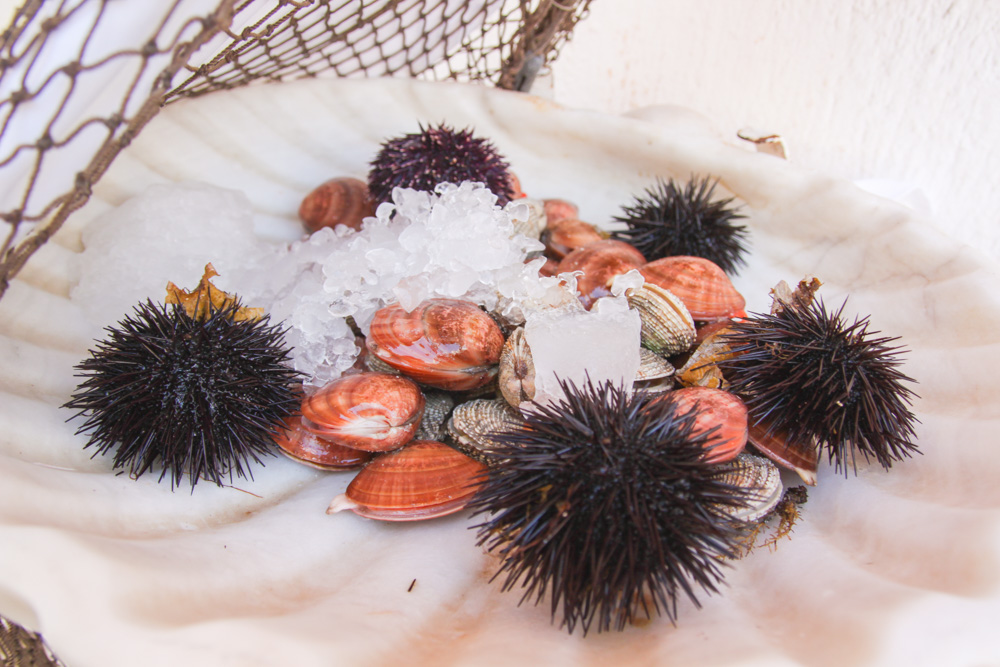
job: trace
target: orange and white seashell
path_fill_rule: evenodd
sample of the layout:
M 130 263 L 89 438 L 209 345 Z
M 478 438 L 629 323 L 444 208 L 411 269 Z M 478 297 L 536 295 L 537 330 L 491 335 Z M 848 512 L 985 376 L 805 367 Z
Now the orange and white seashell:
M 678 415 L 694 411 L 695 415 L 694 433 L 701 434 L 716 429 L 708 441 L 705 460 L 710 463 L 722 463 L 734 459 L 746 446 L 748 435 L 747 408 L 739 397 L 727 391 L 705 387 L 688 387 L 675 390 L 653 400 L 658 401 L 670 401 L 676 405 Z
M 367 518 L 388 521 L 411 521 L 435 518 L 458 512 L 464 508 L 486 480 L 486 466 L 442 443 L 428 440 L 415 441 L 402 449 L 377 457 L 362 469 L 348 487 L 345 493 L 334 498 L 327 510 L 328 514 L 348 510 Z
M 577 249 L 568 254 L 560 263 L 558 269 L 558 273 L 582 271 L 583 275 L 577 280 L 577 289 L 581 301 L 588 310 L 597 299 L 611 294 L 611 285 L 614 277 L 645 265 L 645 259 L 641 253 L 628 243 L 615 240 L 600 240 Z
M 545 216 L 548 225 L 560 220 L 569 219 L 578 220 L 579 210 L 576 205 L 568 201 L 560 199 L 543 199 Z
M 647 283 L 636 289 L 628 290 L 627 295 L 629 306 L 639 312 L 642 324 L 641 340 L 644 347 L 664 356 L 673 356 L 686 351 L 691 347 L 696 335 L 695 323 L 683 302 L 670 292 L 656 285 Z
M 398 304 L 386 306 L 375 313 L 366 342 L 370 353 L 408 376 L 425 385 L 453 391 L 471 390 L 488 384 L 497 374 L 499 360 L 504 343 L 504 337 L 499 327 L 493 319 L 473 303 L 454 299 L 431 299 L 421 303 L 409 314 Z
M 329 180 L 317 187 L 304 198 L 299 209 L 299 216 L 309 231 L 314 232 L 325 227 L 331 227 L 341 224 L 360 231 L 364 218 L 375 216 L 375 204 L 370 196 L 367 184 L 363 181 L 350 177 L 341 177 Z
M 709 260 L 700 257 L 686 256 L 673 256 L 652 261 L 639 269 L 646 281 L 667 289 L 683 301 L 694 320 L 699 321 L 712 320 L 744 316 L 745 299 L 735 288 L 725 272 L 717 265 Z
M 540 237 L 540 241 L 544 244 L 546 256 L 557 260 L 561 260 L 574 250 L 585 246 L 597 241 L 605 240 L 608 236 L 602 233 L 593 225 L 575 218 L 565 218 L 548 222 Z
M 301 416 L 286 420 L 284 429 L 275 434 L 274 441 L 285 455 L 301 463 L 325 470 L 348 470 L 361 467 L 372 458 L 373 453 L 338 444 L 322 438 L 306 430 L 301 423 Z
M 329 383 L 301 402 L 302 426 L 309 432 L 338 444 L 366 451 L 381 452 L 397 449 L 413 438 L 419 424 L 426 401 L 413 380 L 401 376 L 371 372 L 365 372 L 341 377 Z
M 818 447 L 812 442 L 798 442 L 790 441 L 785 433 L 774 429 L 769 429 L 768 424 L 762 420 L 755 423 L 751 420 L 749 427 L 749 442 L 758 450 L 781 467 L 795 471 L 807 485 L 815 486 L 818 480 L 817 474 L 820 451 Z

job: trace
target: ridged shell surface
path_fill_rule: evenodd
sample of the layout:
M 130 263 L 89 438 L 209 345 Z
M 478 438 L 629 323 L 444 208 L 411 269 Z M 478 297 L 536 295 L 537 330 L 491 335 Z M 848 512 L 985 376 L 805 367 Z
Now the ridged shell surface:
M 639 312 L 642 323 L 641 338 L 643 346 L 659 354 L 670 356 L 682 353 L 690 348 L 695 340 L 696 333 L 694 321 L 683 302 L 668 290 L 651 283 L 646 283 L 628 294 L 628 305 Z
M 667 289 L 683 301 L 694 320 L 712 320 L 741 315 L 745 306 L 745 299 L 736 289 L 729 278 L 721 268 L 709 260 L 700 257 L 682 256 L 673 256 L 652 261 L 639 269 L 646 281 Z
M 299 209 L 299 216 L 308 230 L 314 232 L 325 227 L 334 227 L 341 224 L 355 230 L 361 230 L 364 218 L 375 216 L 375 204 L 369 195 L 367 183 L 352 177 L 339 177 L 327 181 L 318 186 L 303 199 Z
M 376 312 L 366 342 L 370 353 L 419 382 L 437 388 L 455 391 L 471 390 L 487 384 L 495 377 L 504 339 L 501 329 L 485 312 L 470 302 L 453 299 L 431 299 L 420 304 L 411 312 L 407 312 L 398 304 L 387 306 Z
M 674 403 L 679 414 L 695 411 L 695 433 L 703 433 L 715 429 L 707 444 L 705 460 L 710 463 L 721 463 L 732 460 L 745 448 L 748 436 L 747 409 L 741 400 L 731 392 L 705 387 L 686 387 L 670 392 L 655 400 L 664 400 Z
M 738 508 L 720 506 L 733 518 L 747 522 L 753 522 L 762 519 L 775 508 L 782 498 L 784 489 L 778 468 L 769 459 L 743 452 L 722 467 L 723 471 L 720 476 L 723 481 L 747 491 L 747 506 Z
M 447 424 L 448 433 L 457 444 L 472 457 L 477 458 L 491 454 L 497 445 L 492 436 L 501 432 L 513 430 L 521 427 L 526 422 L 518 411 L 502 399 L 476 399 L 459 405 L 454 410 Z
M 535 393 L 535 372 L 530 349 L 525 339 L 523 327 L 518 327 L 508 336 L 501 354 L 498 375 L 498 386 L 502 395 L 511 406 L 518 407 L 523 402 L 533 400 Z

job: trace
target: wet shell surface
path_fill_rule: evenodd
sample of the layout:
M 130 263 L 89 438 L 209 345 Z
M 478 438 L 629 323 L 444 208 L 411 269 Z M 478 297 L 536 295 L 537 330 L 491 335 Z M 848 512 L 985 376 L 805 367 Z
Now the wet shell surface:
M 744 507 L 719 506 L 732 518 L 749 523 L 763 519 L 773 510 L 782 499 L 783 489 L 779 469 L 768 459 L 745 452 L 742 452 L 734 459 L 721 468 L 720 478 L 725 482 L 748 491 L 748 504 Z
M 375 313 L 366 342 L 370 353 L 422 384 L 451 391 L 466 391 L 487 385 L 497 374 L 497 366 L 504 343 L 504 337 L 497 323 L 473 303 L 454 299 L 431 299 L 421 303 L 409 314 L 398 304 L 386 306 Z
M 454 396 L 446 391 L 429 389 L 423 392 L 425 399 L 425 406 L 423 416 L 414 438 L 420 440 L 442 440 L 447 433 L 446 424 L 455 404 Z
M 396 451 L 377 457 L 361 470 L 347 488 L 346 492 L 332 501 L 326 513 L 349 510 L 363 517 L 386 521 L 412 521 L 435 518 L 458 512 L 466 506 L 485 480 L 487 466 L 440 442 L 422 439 Z
M 341 224 L 360 231 L 364 218 L 375 216 L 375 205 L 369 194 L 368 187 L 364 181 L 350 177 L 342 177 L 328 180 L 316 188 L 303 199 L 299 209 L 299 216 L 310 233 L 325 227 L 331 227 Z
M 650 262 L 639 269 L 646 281 L 657 285 L 668 290 L 682 300 L 695 321 L 713 320 L 744 315 L 745 299 L 735 288 L 729 278 L 719 266 L 705 258 L 686 256 L 672 256 Z
M 645 265 L 645 259 L 641 253 L 632 246 L 621 241 L 607 239 L 594 242 L 571 252 L 559 263 L 558 273 L 582 271 L 583 275 L 578 278 L 577 287 L 581 302 L 588 308 L 599 298 L 611 295 L 610 287 L 614 277 Z
M 727 391 L 705 387 L 688 387 L 675 390 L 655 400 L 664 400 L 675 402 L 679 414 L 694 410 L 696 414 L 694 432 L 700 434 L 716 428 L 707 445 L 705 460 L 710 463 L 722 463 L 736 458 L 745 448 L 748 436 L 747 409 L 740 398 Z
M 688 350 L 695 341 L 696 334 L 695 323 L 683 302 L 669 291 L 655 284 L 647 283 L 642 286 L 629 292 L 627 297 L 630 307 L 638 311 L 642 322 L 641 339 L 644 347 L 664 356 L 672 356 Z
M 517 429 L 524 425 L 525 421 L 518 411 L 502 399 L 478 399 L 461 404 L 456 407 L 447 423 L 448 434 L 462 451 L 482 461 L 494 451 L 495 443 L 491 436 L 497 433 Z
M 812 443 L 802 443 L 790 442 L 782 432 L 775 430 L 768 434 L 767 423 L 750 421 L 749 428 L 749 441 L 755 448 L 780 466 L 795 471 L 805 483 L 811 486 L 815 486 L 818 479 L 817 475 L 819 455 L 819 449 Z
M 545 246 L 546 256 L 558 260 L 562 260 L 572 251 L 598 241 L 608 238 L 598 230 L 596 226 L 580 220 L 576 216 L 549 220 L 539 239 Z
M 286 421 L 286 428 L 276 434 L 274 440 L 283 453 L 294 460 L 324 470 L 347 470 L 359 468 L 372 458 L 373 453 L 338 444 L 322 438 L 304 429 L 301 423 L 301 417 L 295 417 Z
M 525 339 L 523 327 L 519 327 L 512 332 L 505 343 L 499 362 L 498 381 L 498 386 L 502 395 L 511 406 L 519 407 L 522 402 L 533 400 L 535 393 L 535 373 L 530 348 Z
M 412 439 L 419 424 L 426 401 L 416 384 L 405 377 L 380 373 L 366 372 L 341 377 L 329 383 L 312 395 L 305 398 L 301 407 L 303 427 L 309 432 L 339 444 L 367 451 L 380 452 L 396 449 Z

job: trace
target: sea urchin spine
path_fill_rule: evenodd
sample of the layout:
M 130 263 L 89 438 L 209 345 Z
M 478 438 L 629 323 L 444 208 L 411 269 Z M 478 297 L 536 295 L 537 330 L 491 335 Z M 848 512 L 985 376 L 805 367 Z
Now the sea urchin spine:
M 722 557 L 736 556 L 736 532 L 723 510 L 746 503 L 745 492 L 722 481 L 717 467 L 705 462 L 704 450 L 715 431 L 697 433 L 694 412 L 681 410 L 671 401 L 650 402 L 649 398 L 606 383 L 595 386 L 589 380 L 581 387 L 561 382 L 566 398 L 551 405 L 532 407 L 522 428 L 496 434 L 489 481 L 472 505 L 486 519 L 478 527 L 478 541 L 503 559 L 496 577 L 505 574 L 504 591 L 520 584 L 525 590 L 522 600 L 550 595 L 553 619 L 561 613 L 562 623 L 571 633 L 578 623 L 585 634 L 596 621 L 596 630 L 622 629 L 640 614 L 648 618 L 655 612 L 676 619 L 678 594 L 684 594 L 697 605 L 696 588 L 713 593 L 721 579 Z

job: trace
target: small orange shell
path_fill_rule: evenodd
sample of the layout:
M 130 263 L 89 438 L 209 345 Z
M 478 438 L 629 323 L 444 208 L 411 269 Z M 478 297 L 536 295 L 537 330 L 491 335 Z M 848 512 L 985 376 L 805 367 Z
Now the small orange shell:
M 504 343 L 504 337 L 499 327 L 493 319 L 473 303 L 454 299 L 431 299 L 421 303 L 409 314 L 398 304 L 386 306 L 375 313 L 366 342 L 370 353 L 420 383 L 445 390 L 462 391 L 478 388 L 490 382 L 497 374 L 499 360 Z
M 610 288 L 614 277 L 640 267 L 646 262 L 644 256 L 632 246 L 627 243 L 616 240 L 600 240 L 577 249 L 568 254 L 559 264 L 558 273 L 582 270 L 583 276 L 578 278 L 577 287 L 580 299 L 588 310 L 597 299 L 611 294 Z
M 463 509 L 486 480 L 486 466 L 440 442 L 422 439 L 394 452 L 377 457 L 361 470 L 349 485 L 345 493 L 333 500 L 327 513 L 350 510 L 363 517 L 388 521 L 411 521 L 435 518 L 457 512 Z
M 304 198 L 299 209 L 299 216 L 309 231 L 314 232 L 324 227 L 334 227 L 339 224 L 343 224 L 355 230 L 361 230 L 363 218 L 375 216 L 375 204 L 369 194 L 367 184 L 359 179 L 349 177 L 333 178 L 320 185 Z
M 820 450 L 813 443 L 800 443 L 790 441 L 786 434 L 773 429 L 769 429 L 767 423 L 762 421 L 755 423 L 751 422 L 749 428 L 749 441 L 758 450 L 778 465 L 796 472 L 807 485 L 815 486 L 817 482 L 817 473 Z
M 540 236 L 540 240 L 545 246 L 545 256 L 558 260 L 565 258 L 570 252 L 594 242 L 603 240 L 607 238 L 592 224 L 580 220 L 575 218 L 565 218 L 554 221 L 549 221 Z
M 307 431 L 338 444 L 366 451 L 379 452 L 397 449 L 413 438 L 423 412 L 425 400 L 416 384 L 405 377 L 375 372 L 364 372 L 341 377 L 329 383 L 302 401 L 302 425 Z
M 543 199 L 544 208 L 547 224 L 550 225 L 557 221 L 567 219 L 578 219 L 579 213 L 578 207 L 574 203 L 559 199 Z
M 675 390 L 655 399 L 674 402 L 677 406 L 678 415 L 696 411 L 694 433 L 701 434 L 717 426 L 718 428 L 708 442 L 705 459 L 709 463 L 722 463 L 735 459 L 745 447 L 748 439 L 748 411 L 741 399 L 729 392 L 706 387 L 688 387 Z
M 360 467 L 371 459 L 372 453 L 337 444 L 321 438 L 305 430 L 302 426 L 300 417 L 294 417 L 285 421 L 286 428 L 275 435 L 274 440 L 284 454 L 301 463 L 325 470 L 348 470 Z
M 670 291 L 684 302 L 695 321 L 706 321 L 744 315 L 745 299 L 735 288 L 725 272 L 717 265 L 709 260 L 700 257 L 686 256 L 673 256 L 652 261 L 639 269 L 646 280 Z

